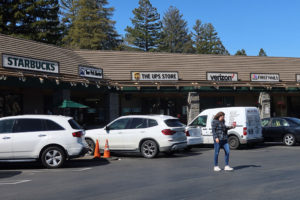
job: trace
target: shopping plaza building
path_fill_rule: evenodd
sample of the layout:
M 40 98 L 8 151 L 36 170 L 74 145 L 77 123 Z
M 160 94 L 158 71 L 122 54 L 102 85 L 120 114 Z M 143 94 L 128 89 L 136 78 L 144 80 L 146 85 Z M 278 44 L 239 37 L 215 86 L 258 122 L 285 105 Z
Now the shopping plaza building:
M 165 114 L 179 117 L 184 122 L 189 121 L 202 110 L 209 108 L 233 106 L 257 106 L 261 112 L 261 117 L 278 116 L 289 116 L 300 117 L 300 58 L 274 57 L 233 56 L 186 54 L 154 53 L 115 51 L 73 50 L 4 35 L 0 35 L 0 89 L 0 117 L 21 114 L 69 114 L 86 127 L 100 126 L 122 115 L 135 114 Z M 58 108 L 64 100 L 71 100 L 89 107 L 84 109 L 64 109 Z

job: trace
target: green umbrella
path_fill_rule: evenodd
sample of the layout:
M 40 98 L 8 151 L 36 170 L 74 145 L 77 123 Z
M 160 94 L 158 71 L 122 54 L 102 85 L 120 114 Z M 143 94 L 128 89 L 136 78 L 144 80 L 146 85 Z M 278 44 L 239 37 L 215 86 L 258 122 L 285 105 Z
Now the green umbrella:
M 82 104 L 74 102 L 70 100 L 64 100 L 61 106 L 58 107 L 63 108 L 87 108 L 89 107 Z

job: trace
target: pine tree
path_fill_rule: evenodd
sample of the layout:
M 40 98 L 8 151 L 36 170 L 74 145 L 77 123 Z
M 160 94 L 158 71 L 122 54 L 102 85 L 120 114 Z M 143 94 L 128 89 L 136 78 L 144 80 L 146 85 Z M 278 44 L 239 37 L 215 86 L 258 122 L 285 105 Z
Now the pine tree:
M 59 7 L 58 0 L 5 0 L 0 2 L 0 32 L 6 34 L 13 35 L 46 43 L 57 44 L 60 39 L 61 34 L 61 30 L 59 26 Z
M 161 27 L 160 16 L 157 11 L 157 9 L 153 7 L 149 0 L 139 0 L 139 7 L 134 9 L 133 11 L 134 17 L 130 19 L 132 23 L 132 27 L 126 26 L 128 27 L 124 30 L 127 32 L 126 36 L 126 40 L 130 46 L 131 45 L 132 45 L 137 48 L 142 50 L 147 51 L 153 50 L 157 48 L 157 45 L 160 38 Z
M 106 7 L 108 3 L 107 0 L 67 0 L 62 3 L 68 9 L 65 11 L 63 20 L 67 23 L 66 28 L 66 35 L 63 39 L 64 45 L 74 48 L 91 49 L 113 49 L 117 48 L 120 43 L 119 35 L 117 33 L 114 26 L 116 21 L 112 21 L 111 18 L 114 8 L 110 7 Z
M 261 48 L 259 52 L 258 56 L 267 56 L 267 55 L 263 48 Z
M 183 15 L 181 14 L 180 13 L 178 9 L 172 6 L 171 6 L 165 14 L 162 22 L 163 24 L 162 39 L 159 48 L 162 51 L 170 52 L 183 53 L 192 53 L 194 52 L 193 43 L 191 38 L 192 36 L 189 32 L 187 26 L 187 22 L 183 19 Z
M 197 20 L 195 26 L 193 27 L 194 31 L 194 35 L 193 33 L 196 48 L 196 52 L 200 54 L 216 54 L 229 55 L 229 52 L 226 50 L 218 36 L 218 34 L 215 30 L 215 29 L 211 23 L 206 24 L 202 24 L 200 20 Z
M 239 50 L 235 53 L 235 56 L 247 56 L 246 51 L 243 49 Z

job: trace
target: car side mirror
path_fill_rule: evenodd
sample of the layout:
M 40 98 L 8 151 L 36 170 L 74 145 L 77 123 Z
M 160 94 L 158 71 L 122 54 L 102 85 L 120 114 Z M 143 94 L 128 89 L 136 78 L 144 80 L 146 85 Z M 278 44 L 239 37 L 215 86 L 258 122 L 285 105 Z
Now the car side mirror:
M 104 130 L 109 131 L 110 130 L 109 126 L 105 126 L 104 129 Z

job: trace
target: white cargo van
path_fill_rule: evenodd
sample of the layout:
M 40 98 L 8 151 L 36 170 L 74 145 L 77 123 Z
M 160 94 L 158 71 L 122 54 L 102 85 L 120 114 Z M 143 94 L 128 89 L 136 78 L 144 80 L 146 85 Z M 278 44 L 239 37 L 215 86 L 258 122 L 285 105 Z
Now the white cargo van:
M 258 143 L 263 141 L 262 130 L 259 112 L 256 107 L 226 107 L 222 108 L 207 109 L 202 112 L 188 125 L 186 131 L 190 134 L 187 138 L 188 142 L 188 145 L 192 145 L 196 143 L 209 144 L 214 144 L 211 124 L 214 117 L 217 113 L 221 111 L 225 113 L 225 123 L 227 126 L 231 126 L 233 122 L 236 122 L 236 128 L 228 130 L 228 135 L 229 137 L 228 142 L 231 149 L 236 149 L 242 144 L 249 144 Z

